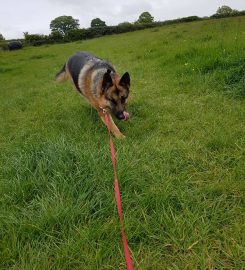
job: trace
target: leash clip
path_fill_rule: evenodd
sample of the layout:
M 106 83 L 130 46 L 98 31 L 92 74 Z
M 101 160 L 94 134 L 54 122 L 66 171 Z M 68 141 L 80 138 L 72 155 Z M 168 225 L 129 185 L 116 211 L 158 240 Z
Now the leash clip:
M 107 114 L 107 110 L 104 108 L 100 107 L 101 111 L 102 109 L 103 114 Z

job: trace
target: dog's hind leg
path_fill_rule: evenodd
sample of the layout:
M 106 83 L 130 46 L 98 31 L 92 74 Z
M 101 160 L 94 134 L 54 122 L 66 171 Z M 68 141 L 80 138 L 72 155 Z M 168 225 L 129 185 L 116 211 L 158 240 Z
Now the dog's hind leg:
M 67 77 L 66 66 L 66 64 L 64 64 L 64 65 L 60 71 L 56 74 L 55 78 L 57 82 L 65 82 L 63 81 L 67 80 L 68 75 Z

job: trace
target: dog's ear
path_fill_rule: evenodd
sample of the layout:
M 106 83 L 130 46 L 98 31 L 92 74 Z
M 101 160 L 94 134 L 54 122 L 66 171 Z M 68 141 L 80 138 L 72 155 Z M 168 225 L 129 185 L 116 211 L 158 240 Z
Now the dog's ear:
M 120 85 L 127 88 L 128 90 L 130 86 L 130 76 L 128 72 L 124 73 L 124 74 L 121 78 L 119 84 Z
M 109 68 L 105 74 L 104 73 L 102 84 L 102 91 L 104 92 L 110 87 L 113 85 L 112 79 L 110 74 L 111 72 L 111 71 Z

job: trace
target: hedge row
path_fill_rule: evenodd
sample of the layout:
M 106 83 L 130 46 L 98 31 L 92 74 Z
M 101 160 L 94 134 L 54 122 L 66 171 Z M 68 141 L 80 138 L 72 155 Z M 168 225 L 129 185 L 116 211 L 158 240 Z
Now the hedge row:
M 117 26 L 94 27 L 92 28 L 71 30 L 67 32 L 65 36 L 62 36 L 59 32 L 54 32 L 49 35 L 27 34 L 25 36 L 25 43 L 29 45 L 35 46 L 39 46 L 44 44 L 48 44 L 68 42 L 73 41 L 84 40 L 99 37 L 106 35 L 118 34 L 122 33 L 129 32 L 146 29 L 169 24 L 201 20 L 203 19 L 196 16 L 189 16 L 191 17 L 179 18 L 181 19 L 170 20 L 162 22 L 155 22 L 147 24 L 137 24 L 123 23 Z
M 245 11 L 241 11 L 234 14 L 222 16 L 216 14 L 211 16 L 212 17 L 201 18 L 197 16 L 192 16 L 176 19 L 159 22 L 155 22 L 147 24 L 140 24 L 122 23 L 117 26 L 94 27 L 92 28 L 71 30 L 67 32 L 65 36 L 63 36 L 58 32 L 53 32 L 49 35 L 29 34 L 27 33 L 25 34 L 24 45 L 39 46 L 44 44 L 48 44 L 61 43 L 89 39 L 106 35 L 118 34 L 122 33 L 129 32 L 166 25 L 187 22 L 198 21 L 206 19 L 217 19 L 226 17 L 237 16 L 245 16 Z M 4 49 L 8 49 L 8 44 L 5 42 L 0 43 L 0 48 Z
M 92 28 L 71 30 L 67 32 L 65 36 L 63 36 L 57 32 L 53 32 L 49 35 L 40 35 L 36 34 L 32 35 L 27 34 L 25 37 L 25 42 L 27 45 L 38 46 L 45 44 L 61 43 L 89 39 L 99 37 L 106 35 L 118 34 L 122 33 L 129 32 L 166 25 L 187 22 L 200 21 L 206 19 L 217 19 L 226 17 L 237 16 L 241 16 L 245 15 L 245 11 L 243 11 L 230 15 L 222 16 L 214 15 L 210 17 L 202 18 L 195 16 L 184 17 L 182 18 L 157 22 L 150 23 L 146 24 L 140 24 L 122 23 L 117 26 L 94 27 Z
M 209 17 L 212 19 L 217 19 L 229 17 L 244 16 L 245 14 L 245 10 L 241 11 L 236 11 L 232 13 L 228 14 L 215 14 Z

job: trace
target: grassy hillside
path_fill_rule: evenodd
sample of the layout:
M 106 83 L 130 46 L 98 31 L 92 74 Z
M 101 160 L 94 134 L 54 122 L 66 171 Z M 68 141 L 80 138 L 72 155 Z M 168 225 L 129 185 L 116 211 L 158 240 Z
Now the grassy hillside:
M 120 232 L 113 191 L 113 174 L 110 162 L 107 133 L 96 113 L 68 84 L 56 85 L 53 78 L 70 54 L 80 50 L 87 50 L 114 63 L 120 73 L 129 71 L 132 79 L 131 100 L 128 107 L 131 117 L 128 123 L 117 123 L 127 137 L 124 141 L 116 141 L 119 180 L 121 189 L 125 229 L 136 269 L 245 269 L 245 182 L 245 98 L 245 17 L 173 25 L 74 43 L 23 49 L 15 52 L 0 52 L 0 146 L 0 269 L 125 269 Z

